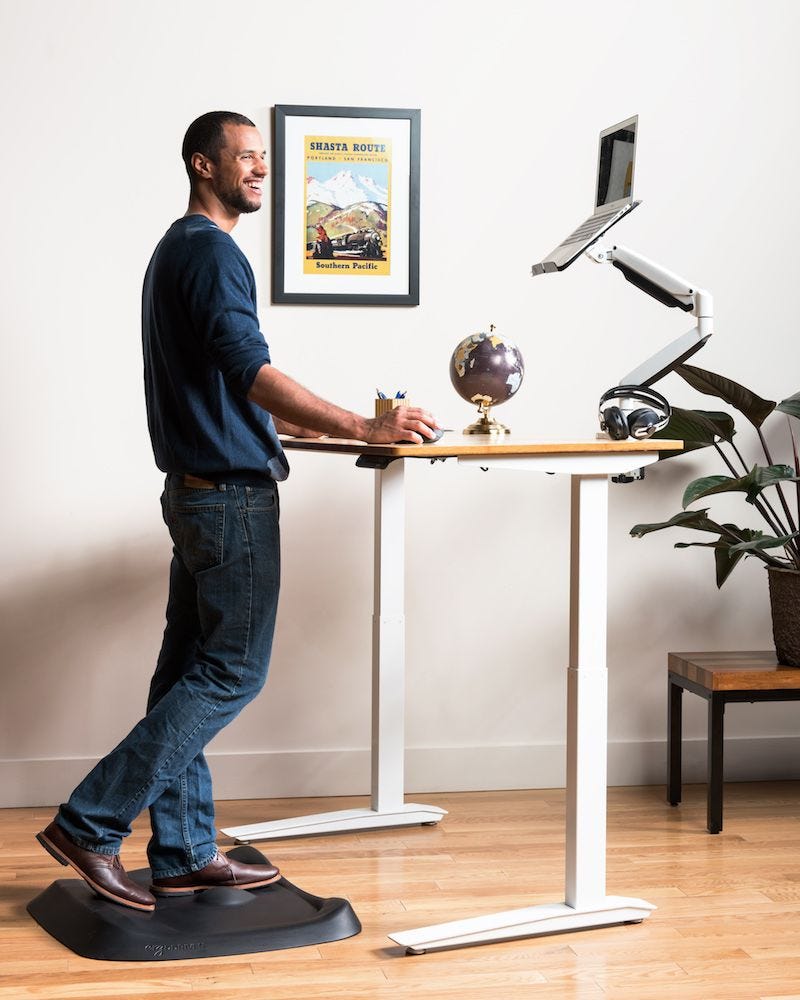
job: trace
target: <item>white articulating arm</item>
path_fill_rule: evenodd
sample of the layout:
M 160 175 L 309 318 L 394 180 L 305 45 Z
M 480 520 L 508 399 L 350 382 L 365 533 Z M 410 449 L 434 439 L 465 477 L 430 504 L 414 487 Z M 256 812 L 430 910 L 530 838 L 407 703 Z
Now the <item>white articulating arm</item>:
M 668 307 L 677 307 L 697 317 L 697 326 L 672 342 L 620 379 L 619 385 L 651 386 L 700 349 L 713 333 L 713 298 L 710 292 L 692 285 L 683 278 L 636 252 L 621 245 L 603 246 L 596 244 L 586 250 L 586 255 L 597 263 L 610 263 L 622 272 L 627 280 Z

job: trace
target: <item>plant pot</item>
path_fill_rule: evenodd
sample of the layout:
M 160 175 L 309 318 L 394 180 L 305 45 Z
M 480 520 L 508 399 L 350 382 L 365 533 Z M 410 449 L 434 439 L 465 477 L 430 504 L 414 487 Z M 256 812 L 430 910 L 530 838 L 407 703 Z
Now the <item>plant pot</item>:
M 768 567 L 769 589 L 772 613 L 773 633 L 777 657 L 780 664 L 800 668 L 800 572 L 793 570 Z

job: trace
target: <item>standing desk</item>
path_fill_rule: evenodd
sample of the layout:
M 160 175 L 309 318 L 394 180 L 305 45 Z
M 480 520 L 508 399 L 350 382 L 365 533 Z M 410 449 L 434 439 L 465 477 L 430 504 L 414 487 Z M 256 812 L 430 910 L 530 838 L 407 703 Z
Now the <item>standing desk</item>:
M 446 812 L 438 807 L 404 802 L 404 523 L 405 519 L 404 474 L 406 460 L 455 459 L 464 466 L 569 475 L 571 482 L 570 573 L 570 639 L 567 696 L 567 752 L 565 901 L 465 919 L 388 935 L 412 953 L 603 925 L 641 921 L 656 907 L 641 899 L 606 895 L 606 813 L 607 679 L 606 657 L 608 479 L 656 462 L 659 451 L 680 449 L 681 442 L 665 440 L 550 442 L 517 435 L 498 437 L 446 434 L 438 443 L 425 445 L 372 445 L 341 439 L 283 439 L 285 449 L 357 456 L 357 466 L 374 470 L 375 540 L 372 687 L 372 771 L 370 808 L 340 811 L 224 829 L 224 833 L 242 842 L 324 833 L 438 822 Z

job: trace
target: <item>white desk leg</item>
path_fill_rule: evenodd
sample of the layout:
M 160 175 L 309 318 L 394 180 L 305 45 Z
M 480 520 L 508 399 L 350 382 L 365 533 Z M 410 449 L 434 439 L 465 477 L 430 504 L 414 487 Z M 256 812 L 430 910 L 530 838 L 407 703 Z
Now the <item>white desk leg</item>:
M 607 710 L 607 681 L 606 656 L 608 479 L 605 475 L 575 475 L 571 477 L 570 656 L 568 676 L 566 852 L 565 902 L 524 908 L 390 934 L 391 939 L 415 953 L 620 923 L 641 921 L 656 907 L 640 899 L 605 895 Z
M 565 902 L 573 907 L 595 902 L 605 897 L 607 756 L 607 548 L 608 482 L 605 476 L 575 476 L 571 477 L 570 641 L 568 674 Z
M 404 763 L 405 647 L 404 586 L 405 522 L 404 461 L 398 460 L 375 472 L 374 601 L 372 644 L 372 687 L 371 808 L 338 811 L 245 826 L 226 828 L 222 832 L 242 843 L 306 835 L 438 822 L 447 811 L 437 807 L 404 802 Z
M 404 610 L 405 560 L 404 463 L 398 461 L 375 473 L 374 593 L 372 627 L 372 684 L 371 807 L 376 812 L 394 812 L 402 806 L 404 793 L 405 619 Z
M 405 578 L 405 518 L 404 461 L 398 460 L 375 472 L 375 507 L 374 594 L 372 665 L 372 772 L 371 805 L 375 826 L 437 823 L 446 812 L 440 808 L 404 802 L 405 706 L 405 625 L 404 602 Z

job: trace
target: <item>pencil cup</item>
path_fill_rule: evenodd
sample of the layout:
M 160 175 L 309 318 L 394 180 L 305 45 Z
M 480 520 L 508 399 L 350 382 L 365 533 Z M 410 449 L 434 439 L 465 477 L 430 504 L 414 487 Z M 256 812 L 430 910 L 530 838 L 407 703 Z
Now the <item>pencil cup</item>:
M 378 417 L 385 413 L 390 411 L 399 406 L 405 406 L 409 405 L 409 399 L 405 397 L 403 398 L 389 398 L 385 399 L 375 398 L 375 416 Z

